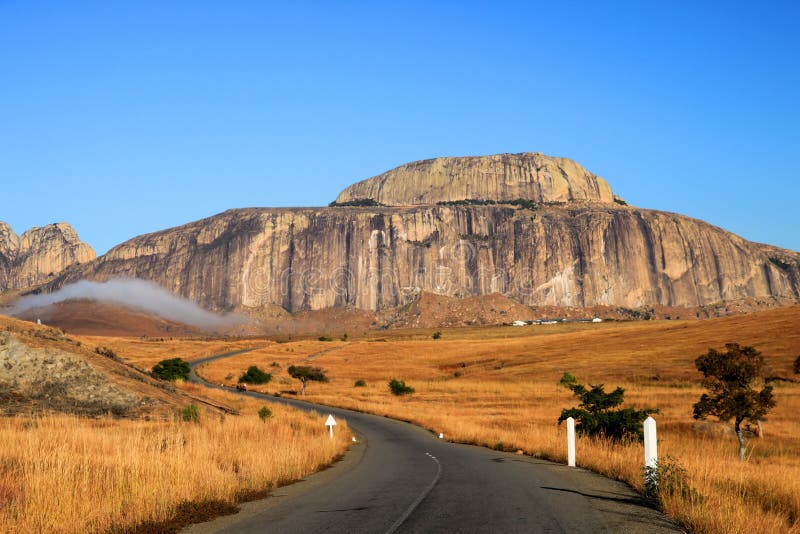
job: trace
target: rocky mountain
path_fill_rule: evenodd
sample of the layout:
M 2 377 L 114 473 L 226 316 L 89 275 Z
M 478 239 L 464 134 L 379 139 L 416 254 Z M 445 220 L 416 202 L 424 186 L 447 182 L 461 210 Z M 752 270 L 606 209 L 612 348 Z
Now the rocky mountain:
M 475 157 L 452 157 L 431 159 L 409 163 L 372 178 L 357 183 L 343 190 L 335 201 L 340 204 L 354 203 L 368 199 L 378 204 L 393 206 L 435 204 L 439 202 L 459 201 L 464 199 L 506 201 L 525 199 L 538 203 L 579 201 L 583 200 L 610 204 L 613 200 L 612 190 L 605 180 L 589 172 L 576 162 L 568 159 L 551 157 L 538 153 L 523 153 Z
M 94 250 L 87 244 L 82 242 L 73 228 L 67 223 L 57 223 L 30 229 L 18 237 L 8 224 L 0 221 L 0 291 L 30 288 L 53 278 L 69 266 L 94 260 L 96 256 Z
M 381 310 L 413 302 L 424 291 L 458 298 L 499 293 L 527 305 L 566 306 L 699 306 L 748 298 L 796 301 L 800 298 L 800 253 L 755 243 L 698 220 L 671 213 L 635 208 L 616 201 L 608 184 L 572 161 L 532 154 L 442 159 L 408 164 L 345 189 L 331 208 L 240 209 L 127 241 L 97 260 L 73 267 L 43 288 L 48 291 L 82 278 L 138 277 L 151 280 L 212 310 L 264 310 L 280 306 L 292 312 L 333 307 Z

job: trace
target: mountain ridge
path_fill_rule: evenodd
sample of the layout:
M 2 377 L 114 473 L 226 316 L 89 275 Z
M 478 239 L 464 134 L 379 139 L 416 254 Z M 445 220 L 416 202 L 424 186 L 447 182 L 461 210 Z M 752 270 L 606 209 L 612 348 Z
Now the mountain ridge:
M 616 197 L 608 183 L 567 158 L 552 158 L 536 153 L 460 158 L 438 158 L 404 165 L 345 188 L 332 207 L 270 208 L 237 208 L 176 227 L 138 236 L 112 248 L 105 255 L 86 263 L 68 265 L 57 277 L 45 280 L 38 290 L 51 291 L 81 279 L 104 280 L 123 277 L 146 278 L 213 311 L 256 310 L 276 306 L 292 312 L 347 307 L 375 311 L 406 305 L 424 292 L 459 298 L 499 293 L 528 306 L 590 307 L 595 306 L 701 306 L 744 299 L 800 300 L 800 253 L 747 240 L 701 220 L 674 213 L 629 206 Z M 453 186 L 415 189 L 428 168 L 431 184 L 439 184 L 448 172 Z M 482 198 L 462 198 L 464 183 L 486 188 Z M 501 178 L 481 174 L 487 168 L 511 169 Z M 336 205 L 353 201 L 356 205 Z

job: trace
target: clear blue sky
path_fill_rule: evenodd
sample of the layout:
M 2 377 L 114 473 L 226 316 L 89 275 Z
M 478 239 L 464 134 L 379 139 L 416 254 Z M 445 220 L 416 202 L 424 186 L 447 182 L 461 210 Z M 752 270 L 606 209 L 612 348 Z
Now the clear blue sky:
M 753 240 L 800 250 L 798 159 L 800 155 L 800 13 L 796 2 L 543 2 L 539 3 L 393 2 L 358 3 L 178 2 L 35 2 L 0 0 L 0 216 L 18 232 L 55 221 L 69 221 L 99 253 L 135 235 L 185 223 L 234 207 L 327 205 L 344 186 L 408 161 L 438 156 L 531 151 L 570 157 L 608 180 L 631 204 L 697 216 Z

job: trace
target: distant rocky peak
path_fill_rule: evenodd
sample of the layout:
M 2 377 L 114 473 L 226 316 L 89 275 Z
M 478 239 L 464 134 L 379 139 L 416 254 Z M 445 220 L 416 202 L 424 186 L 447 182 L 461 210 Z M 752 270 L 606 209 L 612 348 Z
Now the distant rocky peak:
M 71 225 L 62 222 L 31 228 L 18 237 L 7 223 L 0 222 L 0 269 L 4 270 L 0 275 L 0 291 L 10 289 L 22 289 L 34 286 L 48 280 L 73 264 L 87 262 L 95 259 L 96 255 L 92 247 L 81 241 L 77 233 Z

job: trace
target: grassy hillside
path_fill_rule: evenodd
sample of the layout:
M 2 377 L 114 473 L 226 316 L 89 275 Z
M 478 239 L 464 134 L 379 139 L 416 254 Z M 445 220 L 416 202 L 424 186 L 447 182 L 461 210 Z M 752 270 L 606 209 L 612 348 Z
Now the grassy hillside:
M 0 317 L 0 413 L 7 416 L 0 418 L 0 530 L 4 532 L 172 532 L 184 524 L 236 510 L 237 501 L 265 495 L 271 488 L 302 478 L 335 460 L 347 449 L 350 437 L 345 421 L 340 421 L 335 441 L 328 438 L 321 416 L 310 416 L 287 407 L 271 406 L 272 416 L 264 421 L 257 414 L 264 404 L 221 392 L 209 394 L 205 388 L 161 383 L 119 359 L 102 341 L 72 338 L 59 330 Z M 204 348 L 214 350 L 217 345 L 209 344 Z

